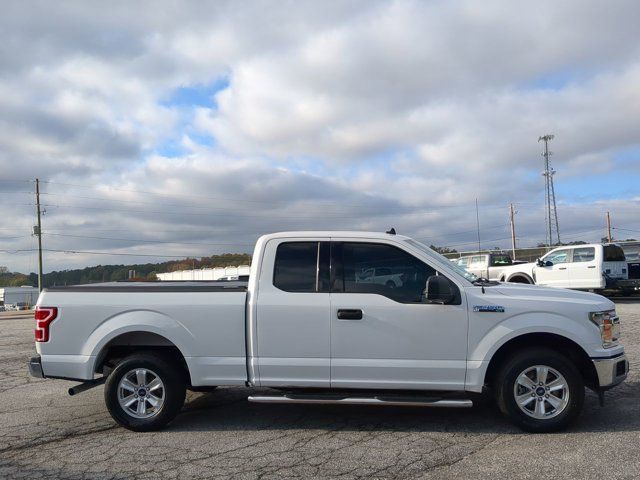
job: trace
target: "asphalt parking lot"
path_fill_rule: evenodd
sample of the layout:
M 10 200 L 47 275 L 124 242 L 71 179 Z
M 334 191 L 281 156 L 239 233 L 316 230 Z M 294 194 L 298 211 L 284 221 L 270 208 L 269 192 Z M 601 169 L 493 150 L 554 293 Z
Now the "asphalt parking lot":
M 225 388 L 209 394 L 190 393 L 183 413 L 164 431 L 144 434 L 133 433 L 116 426 L 104 408 L 102 386 L 72 398 L 65 393 L 71 382 L 29 378 L 25 362 L 34 353 L 32 317 L 9 312 L 0 314 L 0 478 L 136 479 L 155 478 L 235 478 L 258 479 L 283 478 L 447 478 L 538 479 L 547 478 L 640 479 L 640 301 L 620 301 L 617 306 L 623 325 L 623 339 L 631 365 L 631 374 L 623 385 L 608 393 L 606 408 L 599 408 L 595 395 L 589 394 L 581 417 L 571 430 L 560 434 L 530 435 L 515 429 L 491 407 L 479 406 L 466 410 L 450 410 L 390 407 L 334 407 L 248 404 L 246 389 Z

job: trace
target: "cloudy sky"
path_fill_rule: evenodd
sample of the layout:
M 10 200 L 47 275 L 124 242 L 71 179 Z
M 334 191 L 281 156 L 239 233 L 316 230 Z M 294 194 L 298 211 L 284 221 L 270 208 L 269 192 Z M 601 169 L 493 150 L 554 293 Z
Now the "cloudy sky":
M 233 251 L 249 251 L 258 235 L 278 230 L 337 229 L 397 230 L 429 243 L 468 251 L 476 247 L 476 197 L 478 201 L 482 247 L 509 245 L 508 204 L 515 203 L 518 242 L 525 247 L 545 240 L 540 136 L 551 132 L 561 240 L 599 240 L 605 233 L 605 211 L 611 211 L 615 238 L 640 237 L 640 40 L 637 27 L 640 5 L 637 1 L 366 1 L 194 2 L 71 2 L 4 2 L 0 30 L 0 264 L 22 273 L 36 270 L 35 240 L 29 233 L 34 221 L 34 177 L 42 180 L 45 271 L 106 263 L 130 263 Z

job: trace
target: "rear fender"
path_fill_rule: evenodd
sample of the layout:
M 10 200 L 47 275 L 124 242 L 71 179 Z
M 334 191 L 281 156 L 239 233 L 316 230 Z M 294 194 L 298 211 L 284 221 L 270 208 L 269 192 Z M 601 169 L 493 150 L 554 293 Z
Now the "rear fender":
M 193 343 L 193 334 L 181 323 L 163 313 L 150 310 L 130 310 L 106 319 L 89 336 L 83 347 L 83 354 L 91 356 L 92 360 L 92 368 L 95 368 L 95 363 L 101 351 L 113 339 L 123 334 L 133 332 L 150 332 L 165 338 L 178 348 L 184 357 L 190 356 L 186 346 Z

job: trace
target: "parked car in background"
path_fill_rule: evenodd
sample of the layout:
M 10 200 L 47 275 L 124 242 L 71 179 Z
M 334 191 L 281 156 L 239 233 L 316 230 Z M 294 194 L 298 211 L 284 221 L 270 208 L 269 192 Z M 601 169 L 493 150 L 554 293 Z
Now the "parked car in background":
M 21 311 L 28 310 L 31 308 L 29 304 L 25 302 L 18 302 L 17 304 L 16 302 L 15 309 L 17 311 Z
M 320 232 L 290 232 L 261 236 L 254 250 L 248 286 L 228 282 L 149 282 L 48 288 L 41 293 L 35 315 L 36 356 L 28 364 L 33 376 L 82 380 L 68 392 L 74 394 L 105 382 L 105 404 L 116 422 L 134 431 L 147 431 L 163 427 L 181 411 L 187 387 L 198 391 L 224 385 L 263 387 L 249 394 L 249 401 L 262 403 L 384 405 L 434 407 L 472 407 L 474 394 L 490 391 L 503 413 L 526 431 L 545 432 L 563 429 L 580 416 L 587 386 L 600 394 L 625 380 L 629 366 L 620 339 L 620 323 L 613 301 L 590 293 L 494 282 L 475 277 L 425 245 L 410 238 L 390 233 L 324 231 Z M 402 285 L 393 287 L 379 280 L 390 272 L 402 272 Z M 366 277 L 358 275 L 372 268 L 374 273 Z
M 480 278 L 486 278 L 490 280 L 497 280 L 501 277 L 502 273 L 506 267 L 516 264 L 526 263 L 524 262 L 514 262 L 508 253 L 496 252 L 495 253 L 479 254 L 464 256 L 454 260 L 457 265 Z
M 512 266 L 504 269 L 498 280 L 508 282 L 533 284 L 554 287 L 588 290 L 603 290 L 607 288 L 618 288 L 620 282 L 628 279 L 628 268 L 624 252 L 618 244 L 587 244 L 576 246 L 564 246 L 553 249 L 536 262 Z
M 371 283 L 380 285 L 384 285 L 390 288 L 402 287 L 403 283 L 401 273 L 394 273 L 390 267 L 378 267 L 376 268 L 367 268 L 360 271 L 356 276 L 356 282 L 365 283 Z

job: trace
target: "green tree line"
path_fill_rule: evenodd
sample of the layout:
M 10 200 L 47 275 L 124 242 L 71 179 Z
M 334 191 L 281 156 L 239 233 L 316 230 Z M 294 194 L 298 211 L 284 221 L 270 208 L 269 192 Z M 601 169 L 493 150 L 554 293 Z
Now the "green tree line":
M 101 265 L 76 269 L 54 271 L 43 274 L 43 283 L 44 287 L 127 280 L 131 269 L 135 271 L 135 280 L 157 280 L 156 274 L 181 270 L 246 265 L 251 264 L 251 254 L 246 254 L 226 253 L 228 254 L 215 255 L 199 258 L 188 258 L 158 263 L 154 263 L 123 265 Z M 37 285 L 37 273 L 26 274 L 18 272 L 9 272 L 7 268 L 0 266 L 0 287 L 5 286 Z

